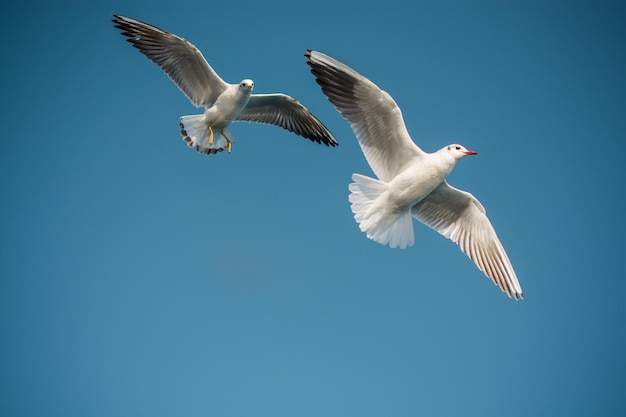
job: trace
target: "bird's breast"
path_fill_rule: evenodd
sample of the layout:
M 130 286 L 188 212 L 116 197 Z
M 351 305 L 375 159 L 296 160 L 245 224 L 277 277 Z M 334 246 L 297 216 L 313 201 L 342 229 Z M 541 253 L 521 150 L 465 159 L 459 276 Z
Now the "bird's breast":
M 204 117 L 207 124 L 211 123 L 215 127 L 220 128 L 228 126 L 246 106 L 250 98 L 250 94 L 244 95 L 226 90 L 215 102 L 212 106 L 207 109 Z
M 416 204 L 431 193 L 435 188 L 443 182 L 449 173 L 450 169 L 426 163 L 416 165 L 412 165 L 393 179 L 389 184 L 389 199 L 393 206 L 396 206 L 398 211 L 401 211 Z

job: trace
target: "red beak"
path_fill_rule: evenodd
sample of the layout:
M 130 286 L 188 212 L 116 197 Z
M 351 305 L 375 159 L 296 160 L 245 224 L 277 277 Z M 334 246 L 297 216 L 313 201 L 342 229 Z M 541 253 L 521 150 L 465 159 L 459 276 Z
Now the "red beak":
M 477 152 L 472 150 L 469 150 L 464 153 L 467 155 L 475 155 L 479 154 Z

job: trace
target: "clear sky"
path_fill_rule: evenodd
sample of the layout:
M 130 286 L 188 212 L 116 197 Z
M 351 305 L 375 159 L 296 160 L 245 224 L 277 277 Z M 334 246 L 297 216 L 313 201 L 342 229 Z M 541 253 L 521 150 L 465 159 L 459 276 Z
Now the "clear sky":
M 0 145 L 0 415 L 7 416 L 616 416 L 626 415 L 625 275 L 623 260 L 626 121 L 626 2 L 601 1 L 342 1 L 130 1 L 60 2 L 3 2 L 0 8 L 1 84 Z M 526 300 L 518 302 L 506 297 L 453 243 L 415 222 L 416 245 L 404 250 L 386 248 L 367 239 L 354 222 L 347 197 L 351 173 L 372 174 L 349 126 L 321 93 L 302 56 L 307 49 L 318 49 L 348 64 L 389 92 L 401 106 L 410 134 L 428 152 L 459 142 L 480 155 L 462 160 L 448 179 L 452 185 L 470 191 L 483 203 L 516 269 Z M 113 12 L 137 18 L 190 39 L 228 83 L 251 77 L 258 93 L 283 92 L 296 97 L 330 128 L 341 144 L 329 149 L 272 126 L 240 123 L 230 127 L 236 139 L 232 154 L 201 155 L 187 148 L 179 134 L 178 117 L 199 112 L 158 67 L 125 42 L 110 21 Z

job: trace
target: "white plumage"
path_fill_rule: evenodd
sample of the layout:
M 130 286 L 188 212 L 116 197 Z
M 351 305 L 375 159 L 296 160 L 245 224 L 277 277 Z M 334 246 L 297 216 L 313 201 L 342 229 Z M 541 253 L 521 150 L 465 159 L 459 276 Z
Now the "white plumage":
M 205 110 L 203 115 L 184 116 L 180 118 L 181 135 L 188 144 L 199 152 L 209 154 L 217 153 L 226 149 L 230 152 L 233 135 L 227 128 L 232 122 L 243 121 L 273 124 L 311 140 L 329 146 L 336 146 L 338 143 L 326 127 L 295 99 L 285 94 L 252 94 L 254 83 L 249 79 L 244 79 L 238 84 L 228 84 L 218 76 L 195 46 L 186 40 L 173 34 L 137 20 L 113 14 L 115 25 L 133 46 L 162 68 L 165 72 L 178 86 L 196 107 L 204 106 Z
M 446 146 L 433 154 L 425 153 L 415 144 L 408 133 L 400 110 L 391 96 L 351 68 L 331 57 L 317 51 L 308 51 L 305 57 L 323 92 L 338 111 L 350 124 L 355 133 L 364 155 L 378 179 L 371 178 L 358 174 L 352 174 L 353 183 L 349 185 L 351 207 L 359 227 L 372 240 L 391 247 L 405 248 L 414 244 L 413 217 L 455 242 L 470 259 L 510 297 L 523 298 L 522 290 L 510 261 L 479 201 L 469 193 L 452 187 L 447 183 L 446 178 L 460 159 L 477 153 L 456 144 Z

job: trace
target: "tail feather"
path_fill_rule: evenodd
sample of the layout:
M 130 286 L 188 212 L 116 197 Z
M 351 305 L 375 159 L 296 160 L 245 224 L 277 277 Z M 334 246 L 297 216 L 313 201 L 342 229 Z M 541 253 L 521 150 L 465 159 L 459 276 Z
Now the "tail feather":
M 349 199 L 354 216 L 361 230 L 366 233 L 367 237 L 383 245 L 389 244 L 391 248 L 399 247 L 403 249 L 414 244 L 414 234 L 411 213 L 409 209 L 399 213 L 386 213 L 387 184 L 378 180 L 358 174 L 353 174 L 352 178 L 354 182 L 349 185 L 350 194 Z
M 224 150 L 226 146 L 226 140 L 219 130 L 213 130 L 213 143 L 209 145 L 210 132 L 203 120 L 203 115 L 193 115 L 189 116 L 181 116 L 179 125 L 181 129 L 180 133 L 189 147 L 195 148 L 197 152 L 207 154 L 215 154 Z M 232 135 L 227 127 L 223 130 L 232 141 Z

